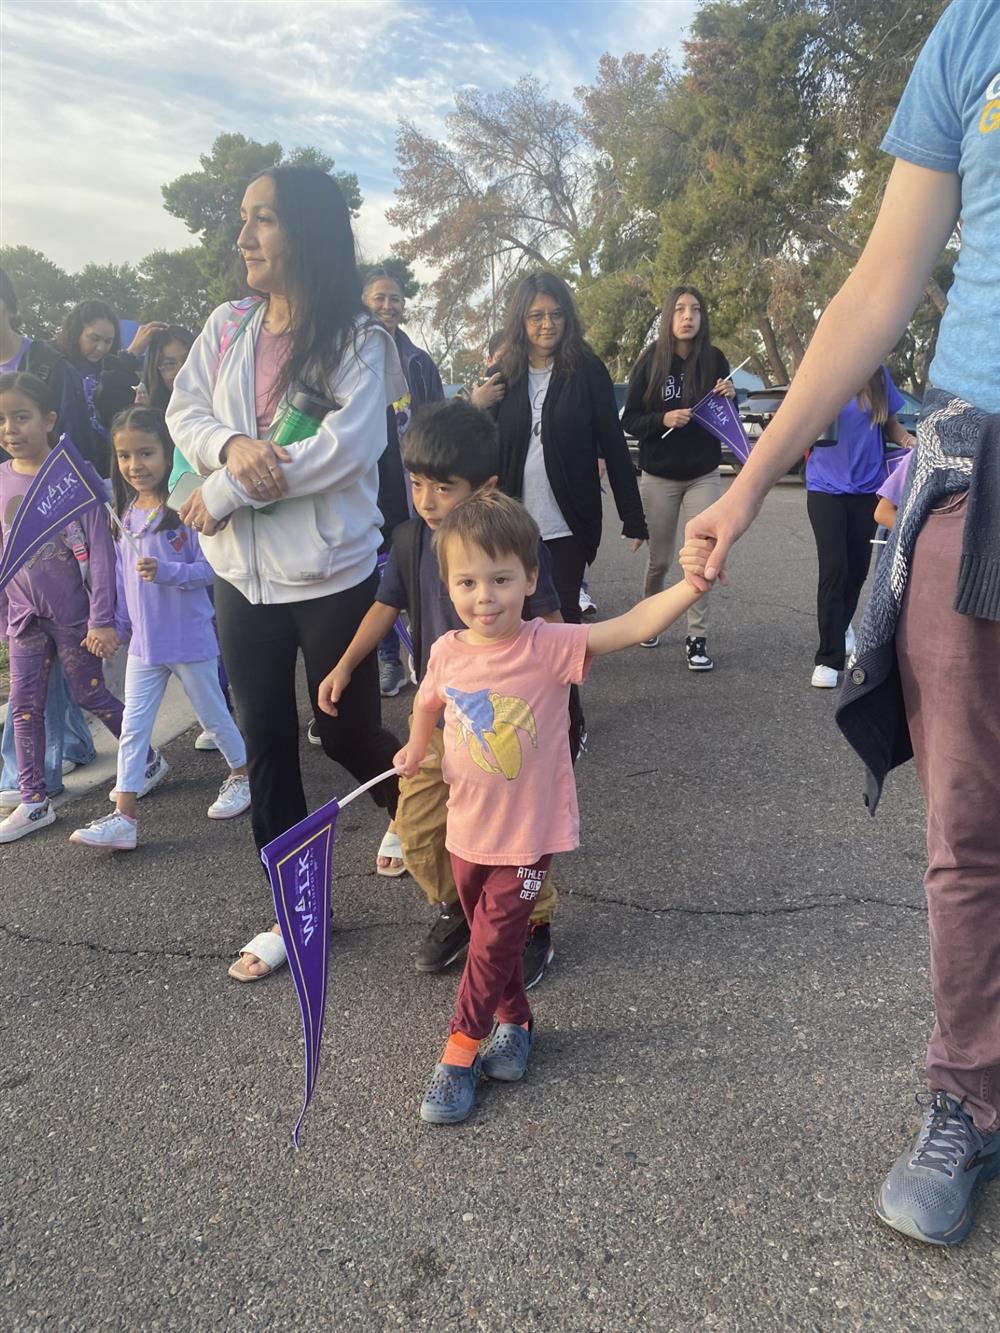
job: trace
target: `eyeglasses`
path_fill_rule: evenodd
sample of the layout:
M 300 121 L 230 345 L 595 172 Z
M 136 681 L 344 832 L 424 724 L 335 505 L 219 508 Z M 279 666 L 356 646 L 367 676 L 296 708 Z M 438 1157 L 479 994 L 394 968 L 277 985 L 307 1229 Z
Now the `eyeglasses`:
M 533 327 L 539 327 L 548 320 L 554 325 L 565 323 L 566 317 L 564 313 L 560 310 L 552 310 L 554 311 L 532 312 L 526 316 L 526 322 Z
M 156 368 L 160 373 L 178 370 L 183 362 L 177 359 L 164 359 L 157 362 Z

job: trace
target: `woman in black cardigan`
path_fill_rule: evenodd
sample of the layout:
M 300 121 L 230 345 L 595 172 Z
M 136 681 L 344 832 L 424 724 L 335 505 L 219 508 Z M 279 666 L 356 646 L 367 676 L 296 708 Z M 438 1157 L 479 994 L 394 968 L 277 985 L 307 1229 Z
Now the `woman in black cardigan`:
M 498 370 L 504 385 L 504 395 L 494 409 L 499 429 L 501 489 L 522 501 L 535 518 L 552 559 L 552 572 L 565 622 L 580 623 L 579 590 L 586 566 L 594 560 L 600 543 L 602 522 L 601 464 L 603 460 L 626 538 L 631 538 L 633 552 L 648 535 L 638 488 L 618 414 L 612 381 L 604 365 L 583 340 L 581 325 L 568 286 L 553 273 L 539 272 L 521 279 L 509 307 Z

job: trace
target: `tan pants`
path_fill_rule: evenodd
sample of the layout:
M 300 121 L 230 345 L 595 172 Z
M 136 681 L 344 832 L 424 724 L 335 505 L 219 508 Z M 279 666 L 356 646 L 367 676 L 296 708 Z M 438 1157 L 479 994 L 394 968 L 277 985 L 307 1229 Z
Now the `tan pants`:
M 403 859 L 407 869 L 432 905 L 458 903 L 458 897 L 450 857 L 445 845 L 447 806 L 449 788 L 443 777 L 442 764 L 444 732 L 437 727 L 432 736 L 425 761 L 414 778 L 400 778 L 398 806 L 393 825 L 403 847 Z M 553 920 L 558 894 L 549 872 L 530 916 L 530 924 L 548 924 Z
M 649 532 L 648 561 L 644 587 L 644 597 L 648 597 L 664 589 L 667 573 L 677 554 L 678 525 L 682 511 L 686 521 L 690 520 L 720 497 L 721 489 L 720 471 L 716 470 L 706 475 L 689 481 L 676 481 L 643 472 L 640 479 L 640 492 Z M 705 599 L 701 598 L 687 612 L 687 632 L 690 637 L 704 637 L 706 632 Z

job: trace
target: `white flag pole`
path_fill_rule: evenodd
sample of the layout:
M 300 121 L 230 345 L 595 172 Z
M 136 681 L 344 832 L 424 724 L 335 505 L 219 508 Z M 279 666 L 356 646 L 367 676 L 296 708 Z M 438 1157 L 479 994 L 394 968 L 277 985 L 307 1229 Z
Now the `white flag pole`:
M 133 536 L 124 526 L 121 520 L 110 501 L 105 501 L 105 507 L 113 521 L 124 538 L 128 541 L 136 555 L 141 557 L 141 549 Z

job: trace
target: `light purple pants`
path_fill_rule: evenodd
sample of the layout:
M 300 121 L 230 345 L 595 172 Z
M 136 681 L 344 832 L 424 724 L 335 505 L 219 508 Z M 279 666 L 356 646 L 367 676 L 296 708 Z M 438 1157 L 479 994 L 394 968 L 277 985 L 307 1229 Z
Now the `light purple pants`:
M 120 735 L 124 705 L 105 687 L 101 660 L 80 645 L 87 634 L 87 625 L 57 626 L 52 621 L 39 619 L 20 635 L 9 639 L 10 671 L 10 692 L 9 707 L 13 717 L 19 788 L 22 801 L 41 801 L 46 797 L 44 709 L 51 665 L 57 653 L 63 667 L 68 687 L 75 702 L 96 715 L 117 739 Z
M 930 514 L 918 538 L 896 638 L 899 666 L 917 767 L 928 810 L 928 864 L 925 885 L 929 914 L 931 969 L 936 1019 L 925 1062 L 928 1087 L 963 1098 L 980 1131 L 991 1131 L 1000 1124 L 1000 624 L 959 614 L 953 610 L 966 513 L 964 493 Z

